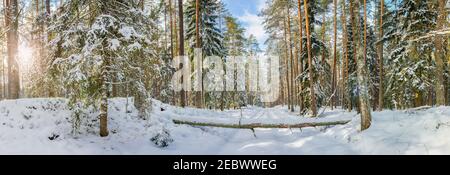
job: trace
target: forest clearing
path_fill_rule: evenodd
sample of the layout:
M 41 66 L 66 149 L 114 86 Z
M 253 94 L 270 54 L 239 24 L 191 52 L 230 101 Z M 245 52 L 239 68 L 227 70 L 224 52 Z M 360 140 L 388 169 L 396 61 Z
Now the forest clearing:
M 423 109 L 375 112 L 371 129 L 360 133 L 360 120 L 355 112 L 349 113 L 342 110 L 326 110 L 321 118 L 300 118 L 283 107 L 266 108 L 250 107 L 242 110 L 214 111 L 191 108 L 185 109 L 164 104 L 158 101 L 154 101 L 153 108 L 158 109 L 162 108 L 166 111 L 154 110 L 152 117 L 165 119 L 166 125 L 174 141 L 168 147 L 160 148 L 151 142 L 152 128 L 137 117 L 137 110 L 131 106 L 126 110 L 126 98 L 111 99 L 110 108 L 110 120 L 109 124 L 110 134 L 107 138 L 99 138 L 95 129 L 98 125 L 97 121 L 90 122 L 94 127 L 73 138 L 70 120 L 70 112 L 67 108 L 65 99 L 44 99 L 8 101 L 0 101 L 0 135 L 1 141 L 0 154 L 83 154 L 132 154 L 159 155 L 163 154 L 176 155 L 257 155 L 261 154 L 278 155 L 292 155 L 305 154 L 309 155 L 338 154 L 350 155 L 355 154 L 391 154 L 395 155 L 406 154 L 450 154 L 450 142 L 447 138 L 450 127 L 450 108 L 446 107 Z M 171 122 L 171 119 L 205 122 L 216 122 L 233 124 L 257 123 L 274 124 L 279 123 L 290 124 L 307 122 L 309 123 L 344 120 L 352 120 L 348 124 L 329 127 L 270 129 L 257 128 L 253 131 L 249 129 L 233 129 L 210 127 L 194 127 L 187 125 L 177 125 Z M 89 118 L 95 119 L 98 114 L 92 113 Z
M 450 76 L 450 0 L 164 0 L 2 0 L 0 11 L 0 154 L 132 154 L 171 155 L 262 154 L 266 155 L 305 154 L 396 154 L 450 154 Z

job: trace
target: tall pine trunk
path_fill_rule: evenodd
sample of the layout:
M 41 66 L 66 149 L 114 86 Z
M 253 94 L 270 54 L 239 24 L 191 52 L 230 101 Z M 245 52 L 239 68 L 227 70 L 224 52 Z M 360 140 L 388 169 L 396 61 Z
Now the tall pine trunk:
M 196 48 L 201 49 L 202 49 L 202 46 L 200 34 L 200 25 L 201 21 L 200 6 L 201 8 L 200 0 L 196 0 L 196 4 L 195 8 L 196 12 L 195 14 L 196 22 Z M 204 107 L 204 103 L 203 80 L 203 74 L 201 74 L 198 81 L 202 82 L 201 83 L 201 89 L 199 92 L 195 92 L 195 101 L 196 107 L 200 108 Z M 200 58 L 200 65 L 198 66 L 202 67 L 203 57 Z
M 285 63 L 284 61 L 285 67 L 285 73 L 286 83 L 286 87 L 287 97 L 286 95 L 287 101 L 287 105 L 289 110 L 291 110 L 291 93 L 289 71 L 289 50 L 290 48 L 287 37 L 288 37 L 287 30 L 287 21 L 286 19 L 282 22 L 284 22 L 284 32 L 285 50 Z
M 311 113 L 313 117 L 316 117 L 317 115 L 317 106 L 315 93 L 314 88 L 314 76 L 312 58 L 311 43 L 310 24 L 309 18 L 308 13 L 309 15 L 308 8 L 308 0 L 304 0 L 304 8 L 306 23 L 307 46 L 308 58 L 309 75 L 310 83 L 309 82 L 310 87 L 311 108 Z
M 51 13 L 50 8 L 51 10 L 50 1 L 51 0 L 46 0 L 45 3 L 46 11 L 47 15 L 46 13 L 48 19 L 49 15 L 50 17 L 50 11 Z
M 293 58 L 292 43 L 291 36 L 292 38 L 291 31 L 291 22 L 290 11 L 289 2 L 287 2 L 287 40 L 289 52 L 289 62 L 290 68 L 289 66 L 290 73 L 289 71 L 290 75 L 289 79 L 290 83 L 289 89 L 291 94 L 289 97 L 290 104 L 290 108 L 291 112 L 294 112 L 295 95 L 294 86 L 294 65 Z
M 108 119 L 108 87 L 107 82 L 108 72 L 107 68 L 109 64 L 108 58 L 103 58 L 105 59 L 102 68 L 102 74 L 101 81 L 102 79 L 101 88 L 101 93 L 100 112 L 99 116 L 100 122 L 100 135 L 101 137 L 105 137 L 109 135 L 107 121 L 108 121 L 107 117 Z
M 380 0 L 380 15 L 379 34 L 379 41 L 380 39 L 379 48 L 379 75 L 380 79 L 379 80 L 379 98 L 378 110 L 381 111 L 383 110 L 384 106 L 384 62 L 383 55 L 384 45 L 383 41 L 381 41 L 384 35 L 383 30 L 383 24 L 384 4 L 384 0 Z
M 45 18 L 48 23 L 46 26 L 48 29 L 50 26 L 49 22 L 50 22 L 51 11 L 51 7 L 50 0 L 46 0 L 45 2 L 46 14 Z M 47 86 L 48 96 L 51 97 L 55 97 L 57 93 L 53 87 Z M 51 40 L 50 35 L 51 37 L 51 32 L 47 32 L 46 37 L 46 41 L 44 42 L 50 43 Z M 42 62 L 41 65 L 41 70 L 45 70 L 47 65 L 46 64 L 45 62 L 41 61 Z M 43 50 L 45 55 L 47 55 L 47 51 L 48 52 L 45 48 L 45 50 Z M 39 59 L 44 59 L 44 57 L 42 57 Z
M 19 98 L 20 85 L 19 70 L 19 66 L 17 61 L 18 43 L 18 25 L 19 19 L 18 14 L 19 16 L 18 5 L 19 5 L 17 0 L 6 0 L 5 7 L 6 7 L 5 14 L 5 22 L 7 30 L 7 60 L 8 66 L 7 70 L 8 76 L 8 99 L 15 99 Z
M 344 24 L 343 23 L 344 37 L 344 45 L 345 59 L 344 82 L 344 95 L 342 98 L 344 101 L 344 107 L 345 105 L 349 112 L 350 111 L 352 110 L 352 107 L 350 99 L 349 88 L 348 89 L 350 78 L 349 80 L 350 74 L 350 63 L 348 49 L 348 36 L 347 25 L 346 6 L 345 1 L 343 1 L 342 10 L 342 17 Z
M 345 1 L 342 1 L 342 18 L 343 38 L 343 45 L 344 59 L 343 61 L 344 65 L 342 69 L 343 74 L 342 89 L 342 105 L 345 110 L 346 108 L 351 111 L 351 106 L 349 106 L 350 102 L 350 98 L 348 94 L 349 68 L 349 62 L 348 43 L 348 39 L 347 24 L 346 9 L 346 5 Z
M 183 0 L 178 0 L 179 16 L 179 54 L 180 56 L 184 56 L 184 29 L 183 18 L 184 20 L 183 13 Z M 184 107 L 186 106 L 186 93 L 184 89 L 182 89 L 180 93 L 180 98 L 181 106 Z M 180 62 L 179 70 L 181 70 L 183 68 L 183 64 L 181 63 Z M 184 81 L 182 80 L 185 78 L 181 77 L 181 81 Z M 185 82 L 181 82 L 183 83 Z
M 326 30 L 326 24 L 327 22 L 326 17 L 324 12 L 322 15 L 322 20 L 321 31 L 322 37 L 321 39 L 324 45 L 326 45 L 326 36 L 325 38 Z M 325 71 L 322 72 L 318 71 L 319 76 L 320 86 L 324 88 L 325 89 L 327 85 Z M 321 64 L 324 68 L 327 63 L 326 62 L 326 49 L 322 49 L 321 56 Z M 326 8 L 325 6 L 324 8 Z
M 334 56 L 333 61 L 333 68 L 332 87 L 332 96 L 333 94 L 332 101 L 332 105 L 331 103 L 332 108 L 332 110 L 335 105 L 336 107 L 337 94 L 336 96 L 337 90 L 336 91 L 337 83 L 337 71 L 336 67 L 337 61 L 337 0 L 333 0 L 334 4 L 334 34 L 333 53 Z
M 371 126 L 371 119 L 369 99 L 368 88 L 367 82 L 369 78 L 367 72 L 367 67 L 366 69 L 367 60 L 366 62 L 367 56 L 367 7 L 366 0 L 364 0 L 364 36 L 363 40 L 364 44 L 363 51 L 363 60 L 360 59 L 362 58 L 356 58 L 358 59 L 357 66 L 357 72 L 359 87 L 359 103 L 361 115 L 361 130 L 363 131 L 367 129 Z
M 111 65 L 109 54 L 104 54 L 105 56 L 103 57 L 101 69 L 101 85 L 100 92 L 101 90 L 100 112 L 99 116 L 100 122 L 100 136 L 102 137 L 106 137 L 109 135 L 108 126 L 107 121 L 108 123 L 108 106 L 109 90 L 108 86 L 109 68 Z M 109 43 L 103 42 L 103 47 L 107 47 Z
M 174 26 L 173 11 L 172 0 L 168 0 L 169 4 L 168 2 L 169 9 L 168 7 L 169 14 L 169 18 L 170 38 L 170 53 L 171 59 L 173 59 L 175 55 L 173 54 L 175 53 L 174 48 Z M 173 91 L 172 102 L 173 105 L 176 105 L 176 93 L 177 92 Z
M 441 35 L 436 35 L 435 38 L 435 46 L 436 50 L 435 51 L 436 73 L 437 78 L 435 90 L 436 90 L 436 105 L 438 106 L 442 106 L 446 105 L 445 100 L 446 96 L 445 95 L 444 72 L 444 64 L 445 56 L 443 38 Z M 446 5 L 445 0 L 438 0 L 439 14 L 437 22 L 437 30 L 442 30 L 446 21 L 447 15 L 446 16 L 445 5 Z
M 174 46 L 173 48 L 174 44 L 173 35 L 174 35 L 173 33 L 174 29 L 173 18 L 173 13 L 172 0 L 168 0 L 169 2 L 168 4 L 169 8 L 168 6 L 169 16 L 169 21 L 170 25 L 169 23 L 170 33 L 170 52 L 171 58 L 174 58 Z
M 354 63 L 358 65 L 358 51 L 359 53 L 358 47 L 358 42 L 359 42 L 357 37 L 358 35 L 357 20 L 356 22 L 357 16 L 355 16 L 355 6 L 354 2 L 352 1 L 349 3 L 350 7 L 349 11 L 350 17 L 350 21 L 352 29 L 352 39 L 353 55 Z M 354 102 L 350 99 L 350 93 L 349 95 L 349 111 L 351 111 L 352 110 L 354 106 Z M 347 87 L 352 91 L 351 86 Z M 358 112 L 361 109 L 357 108 Z M 350 77 L 350 71 L 349 73 L 349 79 Z M 359 12 L 359 8 L 358 10 L 357 11 Z M 349 84 L 350 86 L 350 81 Z
M 302 57 L 303 51 L 303 21 L 301 9 L 301 0 L 298 0 L 298 13 L 299 31 L 299 40 L 300 44 L 299 53 L 300 57 L 299 66 L 299 74 L 303 74 L 303 61 Z M 302 94 L 303 90 L 302 82 L 303 81 L 299 80 L 299 95 L 299 101 L 300 115 L 302 112 L 304 107 L 303 96 Z
M 110 76 L 110 72 L 109 68 L 111 67 L 110 54 L 110 53 L 103 51 L 102 56 L 101 72 L 101 76 L 100 89 L 101 98 L 100 99 L 100 112 L 99 116 L 100 124 L 100 136 L 102 137 L 106 137 L 109 135 L 108 126 L 108 99 L 110 96 L 108 81 L 108 79 Z M 107 48 L 109 44 L 105 39 L 102 43 L 103 48 Z M 105 12 L 107 7 L 104 7 L 103 4 L 100 8 L 100 12 Z M 91 18 L 95 18 L 95 16 L 91 16 Z

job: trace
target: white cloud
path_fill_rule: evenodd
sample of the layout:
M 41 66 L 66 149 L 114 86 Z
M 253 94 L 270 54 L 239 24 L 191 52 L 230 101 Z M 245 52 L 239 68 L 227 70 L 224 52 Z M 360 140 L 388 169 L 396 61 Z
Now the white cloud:
M 256 0 L 258 1 L 257 4 L 257 10 L 260 11 L 266 7 L 266 2 L 265 4 L 266 0 Z
M 263 22 L 263 18 L 258 16 L 257 14 L 254 14 L 247 11 L 245 11 L 244 15 L 238 17 L 238 18 L 243 24 L 246 28 L 246 36 L 254 35 L 260 44 L 262 48 L 266 48 L 263 45 L 264 42 L 267 38 L 267 36 L 264 29 Z

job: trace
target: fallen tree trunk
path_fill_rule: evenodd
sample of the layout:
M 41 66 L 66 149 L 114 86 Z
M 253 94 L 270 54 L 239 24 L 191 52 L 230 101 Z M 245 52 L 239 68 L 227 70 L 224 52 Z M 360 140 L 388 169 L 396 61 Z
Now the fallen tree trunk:
M 296 124 L 264 124 L 260 123 L 240 124 L 232 124 L 210 123 L 206 123 L 191 121 L 174 120 L 172 121 L 176 124 L 181 124 L 195 126 L 202 126 L 213 127 L 228 128 L 241 129 L 245 129 L 264 128 L 301 128 L 312 127 L 327 126 L 342 125 L 346 124 L 350 122 L 350 120 L 339 121 L 325 122 L 300 123 Z
M 405 110 L 405 113 L 412 114 L 413 114 L 420 111 L 424 111 L 433 108 L 430 106 L 420 106 L 422 107 L 413 108 Z

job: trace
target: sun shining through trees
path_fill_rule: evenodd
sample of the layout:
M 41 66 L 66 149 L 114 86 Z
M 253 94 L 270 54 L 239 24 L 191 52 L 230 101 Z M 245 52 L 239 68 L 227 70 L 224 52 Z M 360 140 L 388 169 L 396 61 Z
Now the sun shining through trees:
M 19 64 L 21 68 L 29 69 L 32 64 L 34 59 L 33 57 L 34 49 L 31 47 L 30 47 L 28 43 L 22 43 L 19 45 L 18 52 L 18 56 Z
M 33 77 L 29 74 L 31 74 L 34 67 L 33 63 L 35 63 L 35 59 L 39 57 L 33 55 L 36 53 L 32 47 L 30 47 L 29 43 L 21 42 L 18 48 L 17 58 L 18 66 L 19 64 L 20 78 L 20 84 L 22 91 L 21 95 L 25 97 L 27 96 L 26 93 L 26 87 L 30 85 L 30 77 Z

